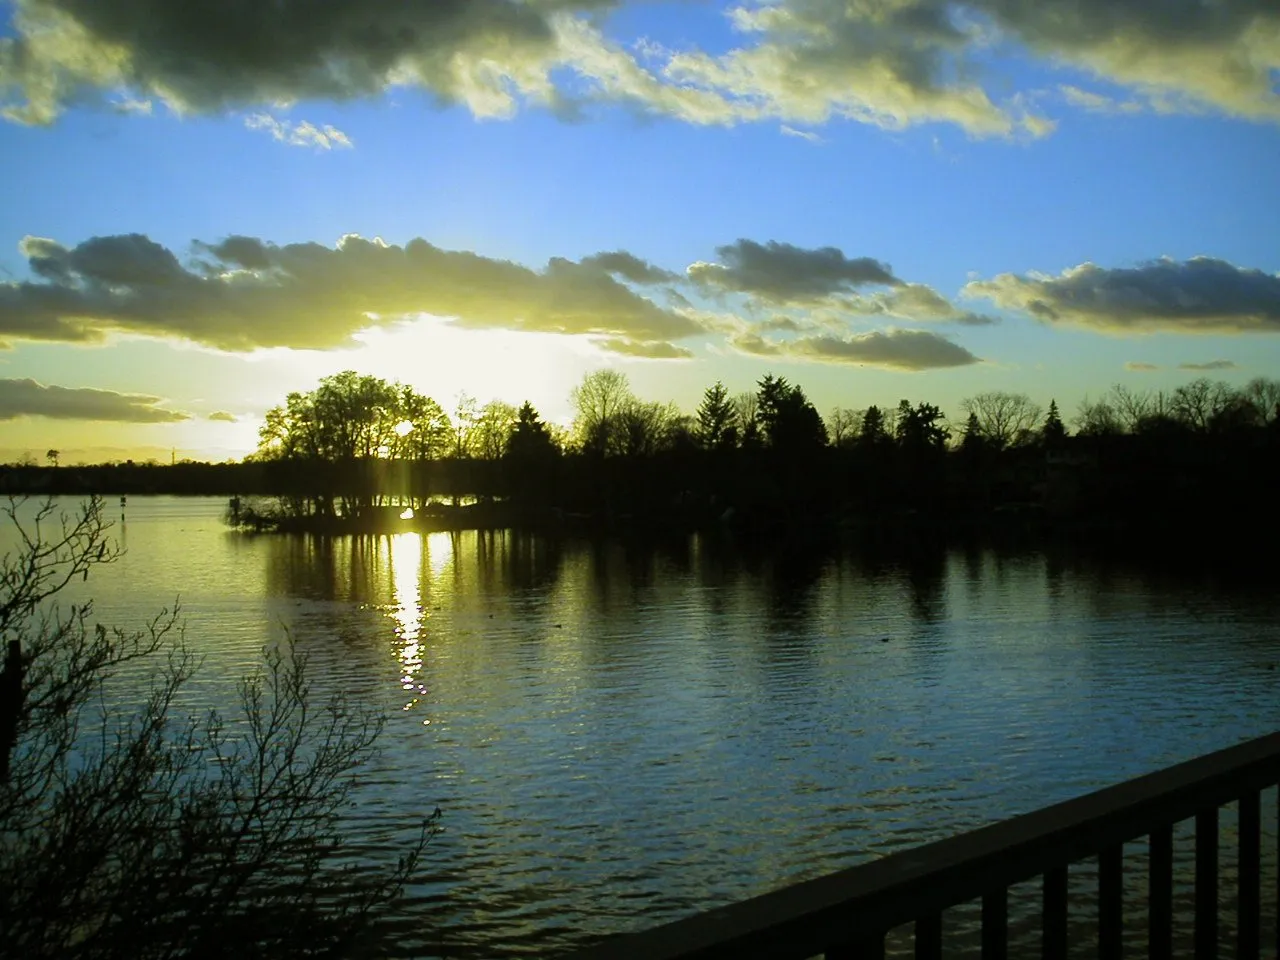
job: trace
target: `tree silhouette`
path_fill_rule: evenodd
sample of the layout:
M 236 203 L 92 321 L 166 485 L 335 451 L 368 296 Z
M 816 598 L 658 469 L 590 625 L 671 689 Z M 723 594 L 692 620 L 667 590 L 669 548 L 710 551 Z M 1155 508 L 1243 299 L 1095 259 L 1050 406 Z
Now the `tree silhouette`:
M 878 406 L 872 405 L 864 412 L 858 440 L 859 446 L 870 449 L 875 449 L 885 446 L 890 440 L 887 429 L 884 415 Z
M 699 446 L 705 450 L 724 450 L 733 448 L 737 441 L 738 432 L 735 422 L 736 416 L 734 406 L 723 384 L 718 381 L 706 390 L 696 415 L 694 434 Z
M 481 407 L 474 420 L 470 448 L 473 455 L 485 460 L 498 460 L 504 455 L 513 431 L 518 423 L 518 410 L 509 404 L 499 400 L 493 400 Z
M 984 437 L 991 445 L 998 449 L 1026 442 L 1034 438 L 1034 431 L 1041 418 L 1041 408 L 1026 395 L 997 391 L 992 391 L 975 395 L 962 401 L 962 408 L 968 413 L 976 416 Z
M 1066 436 L 1066 431 L 1059 414 L 1056 400 L 1051 399 L 1046 418 L 1041 431 L 1042 438 L 1046 445 L 1052 448 L 1060 447 Z
M 618 452 L 618 416 L 633 399 L 627 376 L 615 370 L 603 369 L 586 373 L 581 383 L 573 388 L 570 397 L 576 412 L 574 429 L 578 443 L 584 451 L 601 456 Z
M 756 418 L 766 445 L 774 450 L 796 453 L 825 447 L 827 438 L 825 426 L 815 407 L 809 401 L 800 387 L 789 384 L 785 378 L 766 374 L 758 383 L 757 397 L 758 405 Z
M 856 442 L 862 417 L 854 410 L 842 407 L 835 407 L 826 421 L 829 440 L 832 446 L 837 447 L 851 446 Z
M 943 425 L 944 416 L 937 406 L 923 402 L 918 403 L 914 407 L 904 398 L 899 405 L 895 428 L 896 438 L 899 447 L 908 452 L 915 453 L 940 452 L 944 450 L 951 432 Z

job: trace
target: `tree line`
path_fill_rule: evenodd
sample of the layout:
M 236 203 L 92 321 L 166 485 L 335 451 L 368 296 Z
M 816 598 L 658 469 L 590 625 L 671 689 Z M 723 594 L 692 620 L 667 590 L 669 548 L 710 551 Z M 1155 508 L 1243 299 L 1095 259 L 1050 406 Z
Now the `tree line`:
M 824 419 L 799 385 L 770 372 L 749 391 L 732 394 L 720 381 L 708 387 L 694 413 L 636 396 L 623 373 L 607 369 L 588 373 L 570 392 L 574 421 L 566 429 L 544 421 L 532 404 L 478 403 L 464 393 L 450 411 L 409 387 L 349 371 L 322 379 L 314 391 L 294 393 L 267 414 L 254 462 L 267 467 L 292 516 L 356 517 L 390 504 L 423 505 L 434 497 L 506 503 L 498 519 L 540 511 L 685 523 L 728 515 L 745 524 L 794 525 L 808 520 L 922 512 L 982 517 L 1000 508 L 1045 506 L 1102 515 L 1132 501 L 1150 472 L 1175 466 L 1185 488 L 1205 497 L 1217 488 L 1202 475 L 1214 463 L 1218 477 L 1258 464 L 1259 451 L 1274 451 L 1280 426 L 1280 381 L 1260 377 L 1239 388 L 1202 378 L 1172 390 L 1139 392 L 1117 385 L 1098 398 L 1084 400 L 1068 422 L 1054 400 L 1044 409 L 1025 394 L 991 390 L 963 399 L 957 419 L 927 401 L 833 409 Z
M 1044 409 L 1025 394 L 989 390 L 964 399 L 953 417 L 927 400 L 833 410 L 823 417 L 798 383 L 767 373 L 750 390 L 733 394 L 720 381 L 708 386 L 694 412 L 635 396 L 624 373 L 607 369 L 589 373 L 569 392 L 575 418 L 567 428 L 544 421 L 532 404 L 481 403 L 463 393 L 449 409 L 406 385 L 348 371 L 324 378 L 310 391 L 292 393 L 265 417 L 258 450 L 241 464 L 0 470 L 0 486 L 72 492 L 161 492 L 265 494 L 279 499 L 277 514 L 303 528 L 370 526 L 374 518 L 397 519 L 401 510 L 473 503 L 458 525 L 528 524 L 554 517 L 587 522 L 631 519 L 682 527 L 721 521 L 749 529 L 901 522 L 924 515 L 934 527 L 990 524 L 993 518 L 1039 511 L 1077 525 L 1154 520 L 1170 510 L 1205 521 L 1229 501 L 1266 513 L 1274 499 L 1257 485 L 1276 468 L 1280 418 L 1280 381 L 1259 377 L 1240 387 L 1201 378 L 1167 392 L 1113 387 L 1065 417 L 1054 400 Z
M 824 447 L 841 448 L 890 444 L 955 449 L 973 445 L 1002 450 L 1061 440 L 1072 434 L 1097 437 L 1159 433 L 1219 433 L 1271 426 L 1280 414 L 1280 381 L 1259 377 L 1240 388 L 1202 378 L 1169 391 L 1136 391 L 1117 384 L 1099 398 L 1083 400 L 1069 428 L 1054 400 L 1044 409 L 1025 394 L 1000 391 L 982 392 L 961 401 L 962 419 L 951 419 L 935 404 L 902 400 L 895 406 L 836 407 L 824 419 L 799 386 L 768 373 L 751 390 L 732 395 L 720 381 L 707 388 L 696 411 L 687 415 L 675 404 L 638 399 L 623 372 L 607 369 L 587 373 L 570 394 L 575 419 L 568 429 L 545 422 L 528 401 L 519 408 L 497 399 L 483 405 L 464 392 L 449 413 L 436 401 L 407 386 L 349 370 L 323 379 L 313 391 L 293 393 L 267 413 L 253 461 L 304 459 L 334 462 L 368 459 L 398 460 L 501 459 L 543 449 L 554 454 L 633 458 L 680 450 L 772 449 L 793 452 Z

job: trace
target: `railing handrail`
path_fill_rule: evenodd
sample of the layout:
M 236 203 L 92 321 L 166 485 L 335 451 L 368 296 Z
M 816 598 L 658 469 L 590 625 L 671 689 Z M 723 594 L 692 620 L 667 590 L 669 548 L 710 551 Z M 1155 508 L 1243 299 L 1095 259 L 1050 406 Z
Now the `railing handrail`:
M 748 957 L 764 960 L 791 960 L 819 955 L 837 944 L 856 942 L 926 915 L 1097 854 L 1111 846 L 1123 843 L 1238 799 L 1245 790 L 1258 790 L 1280 783 L 1280 733 L 1274 733 L 1019 816 L 636 933 L 613 937 L 569 955 L 574 960 L 713 960 Z

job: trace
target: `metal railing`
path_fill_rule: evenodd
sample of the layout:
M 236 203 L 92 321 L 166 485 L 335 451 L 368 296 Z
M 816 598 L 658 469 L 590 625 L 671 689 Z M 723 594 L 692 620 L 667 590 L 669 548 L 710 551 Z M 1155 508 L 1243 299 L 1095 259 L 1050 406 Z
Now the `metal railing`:
M 1173 825 L 1195 818 L 1194 955 L 1198 960 L 1217 957 L 1219 942 L 1219 813 L 1226 804 L 1237 803 L 1236 956 L 1255 960 L 1259 956 L 1261 908 L 1261 790 L 1280 784 L 1280 736 L 1279 732 L 1021 816 L 644 931 L 608 939 L 571 955 L 572 960 L 744 960 L 804 960 L 821 955 L 831 960 L 884 957 L 887 931 L 913 923 L 915 957 L 926 960 L 941 957 L 944 909 L 965 903 L 981 901 L 981 948 L 983 960 L 1004 960 L 1009 949 L 1008 896 L 1011 885 L 1042 877 L 1042 956 L 1064 958 L 1068 948 L 1067 877 L 1070 864 L 1097 858 L 1097 955 L 1105 960 L 1122 956 L 1123 845 L 1145 837 L 1148 841 L 1147 944 L 1150 957 L 1172 957 L 1174 921 Z

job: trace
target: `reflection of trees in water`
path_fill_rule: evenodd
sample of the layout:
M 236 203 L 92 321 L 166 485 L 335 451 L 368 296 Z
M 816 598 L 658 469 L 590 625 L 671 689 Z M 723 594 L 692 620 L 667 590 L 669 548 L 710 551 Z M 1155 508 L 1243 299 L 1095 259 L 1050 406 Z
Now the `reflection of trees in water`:
M 905 560 L 904 568 L 910 588 L 912 614 L 917 620 L 927 623 L 936 623 L 948 618 L 948 608 L 945 598 L 946 556 L 945 548 L 940 543 L 912 549 Z
M 275 535 L 268 538 L 266 577 L 270 591 L 276 595 L 355 603 L 394 603 L 395 584 L 409 574 L 395 568 L 396 538 L 421 538 L 417 533 L 394 535 Z M 561 545 L 554 540 L 508 531 L 467 531 L 428 535 L 411 555 L 418 559 L 418 576 L 427 592 L 446 581 L 453 590 L 476 591 L 484 595 L 553 587 L 560 577 Z
M 272 595 L 296 597 L 322 601 L 369 602 L 376 577 L 376 541 L 388 539 L 384 537 L 335 537 L 316 535 L 282 535 L 268 537 L 266 580 Z
M 831 560 L 831 552 L 824 546 L 809 544 L 796 544 L 752 558 L 752 565 L 762 587 L 761 594 L 766 604 L 765 611 L 773 634 L 784 632 L 788 634 L 808 636 L 810 632 L 809 626 L 813 618 L 816 598 L 816 586 Z
M 619 537 L 586 539 L 567 542 L 563 548 L 566 555 L 574 559 L 571 569 L 580 574 L 582 593 L 596 610 L 607 613 L 653 602 L 664 590 L 677 587 L 682 575 L 695 568 L 697 538 L 685 535 L 669 537 Z

